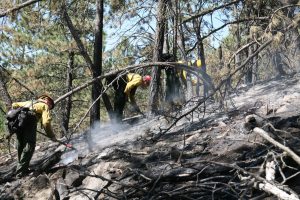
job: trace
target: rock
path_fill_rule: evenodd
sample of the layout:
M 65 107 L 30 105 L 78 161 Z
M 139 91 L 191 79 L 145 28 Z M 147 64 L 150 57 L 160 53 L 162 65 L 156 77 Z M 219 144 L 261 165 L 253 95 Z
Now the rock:
M 249 131 L 250 130 L 251 130 L 256 127 L 262 127 L 264 123 L 263 124 L 264 119 L 261 117 L 257 115 L 253 114 L 249 115 L 248 114 L 245 118 L 244 128 Z
M 56 182 L 59 178 L 64 176 L 65 172 L 65 169 L 60 169 L 58 170 L 53 174 L 50 176 L 50 181 L 52 182 Z
M 53 193 L 53 190 L 50 188 L 46 188 L 48 189 L 44 189 L 37 192 L 35 194 L 32 198 L 32 199 L 43 200 L 55 200 Z
M 115 168 L 110 168 L 108 171 L 108 172 L 110 175 L 111 179 L 116 179 L 114 178 L 120 177 L 123 172 L 121 169 Z
M 294 94 L 286 95 L 283 97 L 283 101 L 289 103 L 294 101 L 300 98 L 300 94 L 298 93 L 292 93 Z
M 295 108 L 295 106 L 291 104 L 286 104 L 282 106 L 276 110 L 277 115 L 278 113 L 293 112 Z
M 50 200 L 54 199 L 53 194 L 53 189 L 51 186 L 50 181 L 47 175 L 45 174 L 41 174 L 36 178 L 31 181 L 27 187 L 25 186 L 26 190 L 26 194 L 24 191 L 24 198 L 27 199 L 33 199 L 46 200 Z
M 108 181 L 103 180 L 99 177 L 97 177 L 87 176 L 82 182 L 82 187 L 88 189 L 85 193 L 86 194 L 90 197 L 97 195 L 97 192 L 94 192 L 101 190 L 103 187 L 107 185 Z M 109 169 L 117 163 L 110 162 L 106 163 L 102 162 L 100 162 L 92 169 L 90 174 L 92 175 L 101 176 L 108 179 L 111 179 L 111 175 L 109 173 Z M 70 198 L 70 200 L 89 199 L 85 196 L 80 194 L 75 195 L 75 193 L 73 197 L 72 195 Z M 91 191 L 94 190 L 96 190 L 95 191 Z
M 169 151 L 171 159 L 175 161 L 175 162 L 179 159 L 181 152 L 176 146 L 172 146 L 174 147 L 171 147 Z
M 80 174 L 76 172 L 72 171 L 68 173 L 67 174 L 65 178 L 65 181 L 67 185 L 73 186 L 76 187 L 80 186 L 82 183 L 82 181 L 84 177 L 82 176 L 80 176 Z
M 66 184 L 66 182 L 62 179 L 64 178 L 59 178 L 56 183 L 55 188 L 58 193 L 59 197 L 59 199 L 64 199 L 66 198 L 68 194 L 68 190 Z
M 50 181 L 47 175 L 43 174 L 39 175 L 35 180 L 34 178 L 32 185 L 30 186 L 34 189 L 39 190 L 49 187 L 50 183 Z

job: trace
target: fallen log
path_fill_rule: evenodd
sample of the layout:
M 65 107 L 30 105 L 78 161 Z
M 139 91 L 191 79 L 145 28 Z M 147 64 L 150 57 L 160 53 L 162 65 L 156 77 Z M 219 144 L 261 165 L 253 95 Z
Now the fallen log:
M 275 140 L 271 137 L 269 135 L 267 132 L 260 128 L 256 127 L 255 129 L 254 127 L 254 132 L 257 133 L 265 139 L 277 147 L 281 149 L 287 153 L 292 159 L 300 165 L 300 157 L 290 149 L 290 148 L 283 145 Z
M 289 194 L 286 192 L 282 190 L 278 187 L 272 184 L 267 182 L 262 182 L 264 183 L 258 183 L 258 187 L 259 189 L 264 191 L 268 193 L 270 193 L 276 196 L 280 199 L 287 200 L 299 200 L 299 197 L 297 196 L 293 193 Z

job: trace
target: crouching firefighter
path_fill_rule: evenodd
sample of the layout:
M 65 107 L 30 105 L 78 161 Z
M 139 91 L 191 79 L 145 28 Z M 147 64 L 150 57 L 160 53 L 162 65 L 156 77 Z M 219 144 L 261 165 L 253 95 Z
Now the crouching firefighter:
M 152 76 L 146 75 L 142 77 L 141 75 L 134 73 L 128 73 L 123 76 L 119 77 L 116 75 L 111 76 L 106 79 L 107 80 L 107 84 L 110 84 L 113 80 L 113 84 L 112 84 L 115 91 L 114 102 L 114 106 L 113 110 L 114 116 L 116 121 L 119 122 L 122 120 L 123 116 L 123 111 L 125 107 L 126 101 L 127 103 L 128 99 L 132 107 L 132 111 L 142 114 L 142 113 L 136 102 L 135 98 L 135 94 L 138 87 L 140 86 L 143 88 L 145 88 L 150 85 L 151 77 Z M 119 79 L 115 81 L 114 81 L 117 78 Z
M 54 108 L 54 102 L 52 98 L 46 95 L 41 95 L 37 100 L 21 102 L 16 102 L 12 104 L 12 109 L 7 113 L 8 127 L 10 134 L 16 134 L 17 142 L 18 162 L 16 171 L 17 177 L 21 177 L 27 174 L 29 170 L 29 164 L 34 152 L 36 143 L 36 139 L 37 125 L 38 121 L 41 121 L 41 124 L 47 135 L 52 141 L 58 141 L 56 138 L 51 126 L 51 117 L 50 110 Z

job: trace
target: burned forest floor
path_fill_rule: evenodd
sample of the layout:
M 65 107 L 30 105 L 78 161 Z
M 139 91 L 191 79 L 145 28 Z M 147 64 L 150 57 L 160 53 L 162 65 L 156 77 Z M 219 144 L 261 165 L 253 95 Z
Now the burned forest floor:
M 300 74 L 294 74 L 280 78 L 258 83 L 254 85 L 236 89 L 225 101 L 221 110 L 220 104 L 209 98 L 204 104 L 198 105 L 200 100 L 196 99 L 177 111 L 164 113 L 159 116 L 154 117 L 130 119 L 122 124 L 106 124 L 92 129 L 91 134 L 81 133 L 74 135 L 70 141 L 76 149 L 70 149 L 52 142 L 38 143 L 30 167 L 32 172 L 21 178 L 15 178 L 16 158 L 16 151 L 12 149 L 11 154 L 4 154 L 0 156 L 0 199 L 68 199 L 72 200 L 93 199 L 252 199 L 299 199 L 300 193 L 300 132 Z

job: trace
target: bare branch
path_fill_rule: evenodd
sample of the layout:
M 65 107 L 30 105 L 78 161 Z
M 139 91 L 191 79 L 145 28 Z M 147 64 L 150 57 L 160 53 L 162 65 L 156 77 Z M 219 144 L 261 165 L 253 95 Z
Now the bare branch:
M 272 138 L 271 138 L 267 132 L 260 128 L 256 127 L 255 129 L 254 127 L 254 132 L 258 133 L 258 134 L 271 143 L 283 150 L 300 165 L 300 157 L 291 150 L 290 148 L 283 145 Z
M 201 17 L 207 14 L 215 11 L 226 7 L 240 2 L 242 0 L 235 0 L 237 1 L 233 1 L 231 2 L 217 7 L 206 9 L 199 13 L 195 15 L 194 15 L 187 19 L 182 22 L 183 23 L 185 23 L 193 20 L 194 19 Z
M 0 18 L 4 17 L 10 13 L 21 9 L 30 5 L 36 3 L 40 1 L 43 1 L 41 0 L 30 0 L 28 1 L 23 3 L 16 6 L 5 11 L 1 13 L 0 14 Z

